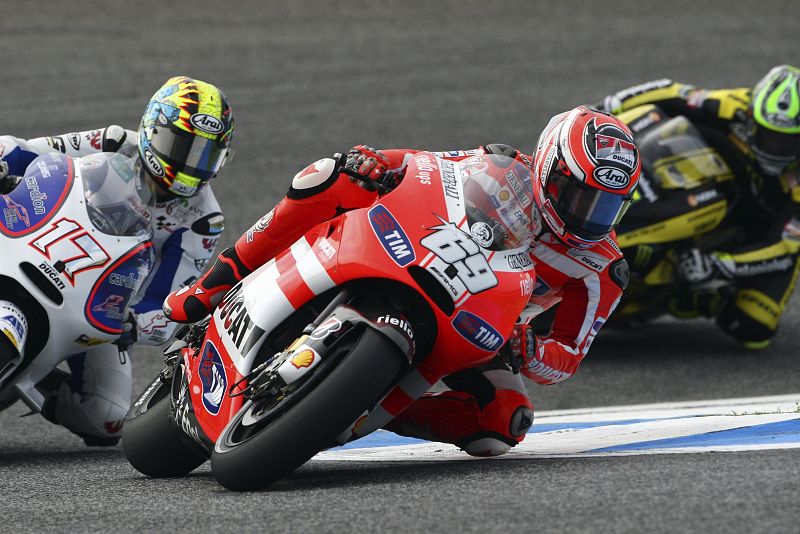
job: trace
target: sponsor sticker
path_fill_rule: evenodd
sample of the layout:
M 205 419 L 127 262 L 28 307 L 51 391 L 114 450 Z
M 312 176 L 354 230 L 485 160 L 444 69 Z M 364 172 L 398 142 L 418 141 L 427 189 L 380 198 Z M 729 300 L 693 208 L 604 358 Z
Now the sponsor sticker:
M 372 228 L 379 241 L 387 253 L 399 267 L 403 267 L 414 261 L 416 257 L 414 249 L 406 234 L 400 225 L 388 209 L 382 205 L 377 205 L 368 211 L 368 217 Z
M 310 339 L 315 340 L 323 339 L 330 334 L 338 331 L 341 329 L 342 325 L 341 321 L 335 317 L 330 317 L 314 329 L 314 331 L 309 335 Z
M 481 221 L 477 221 L 470 227 L 470 231 L 473 237 L 482 248 L 487 248 L 494 242 L 494 235 L 490 225 Z
M 218 134 L 222 133 L 224 129 L 224 125 L 222 121 L 211 115 L 202 113 L 196 113 L 191 116 L 190 119 L 191 124 L 196 128 L 202 131 L 213 134 Z
M 227 387 L 227 379 L 225 373 L 225 369 L 218 351 L 211 341 L 206 341 L 203 350 L 199 367 L 199 375 L 202 386 L 202 403 L 205 409 L 212 415 L 218 415 Z
M 108 342 L 103 340 L 91 337 L 85 334 L 82 334 L 76 338 L 74 342 L 80 345 L 87 346 L 87 347 L 99 345 Z
M 297 369 L 306 368 L 311 366 L 314 361 L 316 355 L 312 349 L 308 348 L 300 351 L 293 356 L 290 361 L 292 365 Z
M 144 151 L 144 155 L 145 163 L 149 170 L 157 177 L 164 177 L 165 173 L 164 169 L 156 157 L 148 147 Z
M 611 189 L 623 189 L 629 185 L 630 181 L 630 177 L 628 173 L 618 168 L 604 166 L 602 167 L 598 167 L 593 171 L 593 175 L 596 181 L 605 186 Z
M 504 342 L 503 337 L 487 322 L 476 315 L 461 309 L 452 321 L 453 328 L 469 342 L 480 349 L 489 352 L 494 352 L 500 349 Z
M 66 134 L 67 139 L 70 144 L 76 151 L 80 149 L 81 139 L 79 134 L 74 132 Z

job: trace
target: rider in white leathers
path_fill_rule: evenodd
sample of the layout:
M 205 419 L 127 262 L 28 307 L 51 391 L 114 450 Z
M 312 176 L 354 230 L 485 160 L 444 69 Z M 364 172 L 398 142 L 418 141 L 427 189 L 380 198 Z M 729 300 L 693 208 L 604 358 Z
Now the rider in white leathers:
M 164 298 L 172 291 L 194 281 L 202 272 L 213 253 L 224 224 L 222 213 L 208 182 L 218 173 L 225 161 L 233 129 L 233 118 L 226 97 L 217 87 L 184 76 L 169 79 L 149 102 L 138 133 L 113 125 L 103 129 L 25 140 L 9 136 L 0 136 L 0 176 L 0 192 L 5 193 L 16 184 L 13 176 L 21 176 L 32 160 L 45 153 L 60 152 L 72 157 L 80 157 L 99 152 L 115 152 L 137 160 L 135 167 L 154 183 L 157 200 L 153 217 L 155 263 L 148 277 L 131 302 L 123 344 L 140 343 L 159 346 L 171 337 L 175 324 L 166 319 L 161 309 Z M 122 423 L 130 405 L 132 382 L 130 360 L 116 345 L 101 344 L 68 358 L 69 374 L 57 370 L 39 384 L 47 398 L 42 414 L 50 421 L 62 425 L 83 438 L 87 445 L 109 446 L 118 443 Z M 190 120 L 199 115 L 204 121 Z

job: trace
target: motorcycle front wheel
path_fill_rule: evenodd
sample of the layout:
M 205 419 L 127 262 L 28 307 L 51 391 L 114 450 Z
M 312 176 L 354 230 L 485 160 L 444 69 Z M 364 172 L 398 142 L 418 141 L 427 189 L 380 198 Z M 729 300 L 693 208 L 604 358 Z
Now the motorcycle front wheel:
M 256 399 L 247 401 L 227 425 L 218 439 L 211 457 L 213 475 L 220 484 L 231 490 L 242 491 L 261 489 L 284 477 L 303 464 L 321 450 L 335 442 L 336 438 L 366 410 L 370 409 L 385 395 L 408 362 L 396 345 L 374 330 L 367 328 L 343 355 L 330 358 L 339 360 L 335 365 L 310 378 L 308 383 L 291 392 L 279 403 Z

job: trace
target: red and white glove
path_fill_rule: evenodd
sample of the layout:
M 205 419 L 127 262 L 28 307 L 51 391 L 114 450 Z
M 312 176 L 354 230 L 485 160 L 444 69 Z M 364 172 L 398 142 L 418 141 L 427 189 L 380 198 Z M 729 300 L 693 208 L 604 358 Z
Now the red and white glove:
M 516 324 L 508 340 L 509 362 L 513 370 L 516 372 L 520 369 L 526 369 L 534 358 L 538 347 L 538 339 L 532 328 L 528 323 Z
M 379 180 L 388 169 L 389 161 L 387 157 L 380 151 L 374 148 L 364 145 L 357 145 L 350 149 L 346 157 L 346 160 L 342 171 L 352 177 L 354 181 L 362 185 L 370 181 Z

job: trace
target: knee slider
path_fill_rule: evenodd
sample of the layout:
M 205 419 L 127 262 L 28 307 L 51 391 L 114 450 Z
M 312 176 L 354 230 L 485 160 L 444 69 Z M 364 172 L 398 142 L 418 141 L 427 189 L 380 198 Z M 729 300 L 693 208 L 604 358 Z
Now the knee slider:
M 477 457 L 494 457 L 506 454 L 513 446 L 509 443 L 493 437 L 481 437 L 468 442 L 461 445 L 461 448 L 469 455 Z

